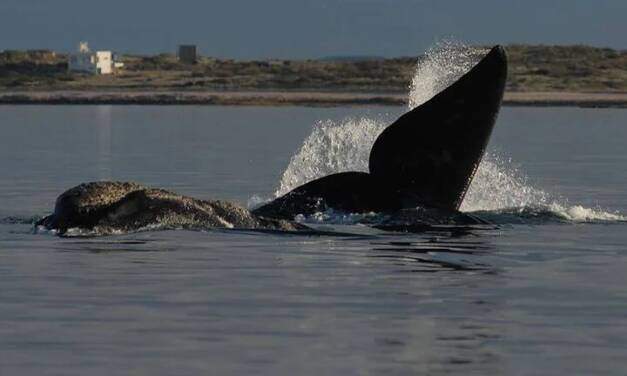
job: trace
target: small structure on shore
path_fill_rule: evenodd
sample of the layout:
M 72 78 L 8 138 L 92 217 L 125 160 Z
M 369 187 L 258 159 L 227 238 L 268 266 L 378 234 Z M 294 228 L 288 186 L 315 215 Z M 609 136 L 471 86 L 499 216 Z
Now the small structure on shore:
M 68 68 L 70 72 L 75 72 L 93 74 L 99 74 L 106 75 L 114 73 L 115 70 L 123 67 L 123 63 L 115 61 L 115 55 L 110 51 L 98 51 L 94 52 L 90 51 L 89 47 L 87 42 L 80 42 L 78 50 L 76 53 L 70 55 L 69 59 Z
M 197 50 L 197 45 L 179 45 L 178 52 L 178 58 L 180 62 L 188 64 L 193 64 L 197 63 L 198 59 Z

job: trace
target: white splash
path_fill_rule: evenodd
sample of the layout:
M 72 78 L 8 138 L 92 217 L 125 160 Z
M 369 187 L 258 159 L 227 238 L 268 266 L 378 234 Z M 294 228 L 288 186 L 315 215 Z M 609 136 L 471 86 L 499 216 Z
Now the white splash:
M 438 43 L 429 49 L 418 63 L 409 90 L 408 103 L 410 110 L 422 104 L 447 87 L 472 68 L 481 58 L 487 51 L 483 49 L 473 47 L 469 47 L 458 41 L 445 40 Z
M 611 213 L 599 208 L 588 208 L 578 205 L 569 206 L 565 204 L 562 204 L 554 202 L 549 205 L 549 210 L 561 216 L 570 221 L 577 222 L 623 222 L 627 221 L 627 217 L 617 212 Z
M 386 121 L 364 118 L 336 121 L 328 120 L 318 122 L 299 150 L 292 158 L 283 175 L 275 195 L 280 196 L 307 182 L 333 173 L 349 171 L 368 171 L 368 159 L 371 148 L 378 136 L 389 123 Z M 609 213 L 600 209 L 585 208 L 579 205 L 569 206 L 565 200 L 556 198 L 544 191 L 529 184 L 524 174 L 512 165 L 512 161 L 504 159 L 494 152 L 488 152 L 481 163 L 460 209 L 465 212 L 486 211 L 497 211 L 515 208 L 548 211 L 567 220 L 577 222 L 606 221 L 625 221 L 627 218 L 617 213 Z M 409 88 L 409 108 L 411 109 L 425 102 L 455 81 L 474 66 L 487 51 L 483 49 L 468 47 L 461 43 L 453 41 L 445 41 L 439 43 L 429 50 L 418 62 L 414 77 Z M 336 216 L 322 213 L 319 219 L 326 220 Z M 340 222 L 350 222 L 352 218 L 340 218 Z
M 288 166 L 283 174 L 278 188 L 275 193 L 277 197 L 286 193 L 294 188 L 307 182 L 333 173 L 349 171 L 368 171 L 368 162 L 370 150 L 376 139 L 387 125 L 385 122 L 367 118 L 347 119 L 338 123 L 329 120 L 318 122 L 313 128 L 312 132 L 305 140 L 298 152 L 292 157 Z
M 286 193 L 298 186 L 310 181 L 333 173 L 349 171 L 368 171 L 368 160 L 370 151 L 375 140 L 387 125 L 387 121 L 364 118 L 348 119 L 338 122 L 330 120 L 318 122 L 299 150 L 292 158 L 282 177 L 278 188 L 275 193 L 277 197 Z M 482 57 L 482 50 L 468 47 L 458 42 L 444 41 L 431 48 L 418 63 L 414 77 L 409 89 L 409 107 L 413 108 L 423 103 L 448 86 L 471 68 Z
M 497 210 L 505 208 L 509 208 L 548 205 L 552 200 L 548 193 L 529 184 L 526 177 L 521 171 L 514 167 L 510 159 L 505 160 L 495 153 L 487 152 L 484 157 L 477 171 L 460 209 L 466 212 L 485 210 Z
M 249 210 L 253 210 L 272 200 L 273 198 L 264 197 L 260 195 L 256 194 L 253 194 L 247 201 L 247 207 Z
M 332 209 L 328 209 L 323 212 L 318 212 L 308 216 L 300 214 L 295 217 L 294 220 L 300 223 L 315 224 L 330 224 L 351 225 L 363 223 L 363 221 L 376 221 L 382 216 L 378 213 L 373 212 L 365 213 L 350 213 L 336 212 Z

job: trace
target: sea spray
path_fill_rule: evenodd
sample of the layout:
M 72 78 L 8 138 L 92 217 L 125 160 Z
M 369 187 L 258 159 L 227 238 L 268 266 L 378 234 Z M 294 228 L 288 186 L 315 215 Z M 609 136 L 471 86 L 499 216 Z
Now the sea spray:
M 484 157 L 462 204 L 461 210 L 467 212 L 490 212 L 497 215 L 501 213 L 526 216 L 543 216 L 547 214 L 551 217 L 573 222 L 588 222 L 625 221 L 627 218 L 618 213 L 609 213 L 599 208 L 592 209 L 576 205 L 569 205 L 565 199 L 557 198 L 543 190 L 530 185 L 525 175 L 508 159 L 503 158 L 497 153 L 488 151 Z M 336 122 L 332 120 L 320 121 L 315 124 L 310 134 L 290 161 L 275 192 L 277 197 L 309 181 L 334 173 L 349 171 L 368 171 L 368 158 L 374 141 L 389 123 L 389 119 L 351 118 Z M 413 79 L 409 87 L 408 108 L 412 109 L 422 104 L 454 82 L 476 64 L 487 50 L 480 48 L 469 47 L 457 41 L 443 41 L 428 50 L 418 62 Z M 335 214 L 319 217 L 331 221 Z M 258 197 L 253 205 L 259 204 Z M 347 219 L 342 217 L 342 224 Z
M 368 171 L 368 160 L 371 147 L 378 136 L 387 125 L 385 121 L 367 118 L 360 118 L 354 119 L 350 118 L 340 122 L 329 120 L 318 122 L 295 155 L 291 159 L 289 165 L 283 174 L 278 188 L 275 193 L 277 197 L 286 193 L 298 186 L 315 179 L 334 173 L 346 171 Z
M 278 197 L 307 182 L 333 173 L 349 171 L 368 171 L 369 153 L 376 139 L 389 123 L 389 120 L 365 118 L 347 119 L 337 122 L 331 120 L 321 121 L 315 124 L 310 135 L 306 138 L 300 148 L 292 158 L 282 177 L 275 194 Z M 409 91 L 409 109 L 413 108 L 423 103 L 455 81 L 481 59 L 485 51 L 481 49 L 467 47 L 461 43 L 452 41 L 444 41 L 431 48 L 419 61 Z M 479 171 L 478 175 L 492 177 L 496 175 Z
M 548 193 L 529 184 L 526 176 L 518 169 L 514 167 L 512 161 L 492 152 L 488 152 L 484 156 L 461 206 L 461 211 L 470 212 L 484 210 L 496 210 L 510 208 L 548 205 L 553 200 Z
M 409 109 L 413 109 L 422 104 L 447 87 L 471 69 L 485 54 L 488 50 L 480 48 L 469 47 L 459 41 L 445 40 L 437 43 L 426 52 L 418 62 L 412 81 L 409 87 L 408 105 Z

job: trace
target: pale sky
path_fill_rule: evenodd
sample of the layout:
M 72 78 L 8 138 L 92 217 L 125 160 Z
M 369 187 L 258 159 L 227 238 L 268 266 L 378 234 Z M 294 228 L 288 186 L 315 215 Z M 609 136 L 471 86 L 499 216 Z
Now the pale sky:
M 175 52 L 177 44 L 197 44 L 202 55 L 251 59 L 272 57 L 295 58 L 314 58 L 332 55 L 361 55 L 396 56 L 418 55 L 439 39 L 453 39 L 471 44 L 541 43 L 546 44 L 585 44 L 622 49 L 627 49 L 627 0 L 327 0 L 6 0 L 0 0 L 0 49 L 33 49 L 40 48 L 68 51 L 74 50 L 80 40 L 90 41 L 91 48 L 140 53 Z

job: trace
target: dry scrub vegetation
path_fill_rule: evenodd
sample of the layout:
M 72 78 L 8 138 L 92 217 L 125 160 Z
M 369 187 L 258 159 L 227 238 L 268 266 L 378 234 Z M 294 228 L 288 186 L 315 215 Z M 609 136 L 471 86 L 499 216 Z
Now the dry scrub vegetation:
M 126 68 L 111 76 L 92 76 L 67 73 L 67 55 L 42 51 L 6 51 L 0 54 L 0 88 L 7 90 L 91 90 L 110 89 L 141 90 L 180 90 L 201 91 L 224 90 L 291 90 L 295 91 L 406 92 L 419 57 L 408 57 L 388 59 L 298 60 L 237 61 L 202 57 L 197 64 L 190 65 L 182 64 L 171 53 L 151 56 L 121 56 Z M 511 45 L 507 48 L 510 60 L 509 91 L 550 91 L 627 93 L 627 51 L 622 51 L 584 46 L 547 46 Z

